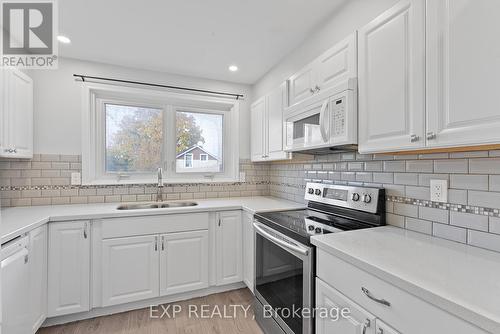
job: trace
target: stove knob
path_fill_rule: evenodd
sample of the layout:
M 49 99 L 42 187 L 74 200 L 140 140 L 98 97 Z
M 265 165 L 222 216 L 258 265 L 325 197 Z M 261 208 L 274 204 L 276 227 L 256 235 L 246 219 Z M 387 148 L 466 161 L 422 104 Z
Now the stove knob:
M 364 194 L 363 197 L 363 202 L 368 203 L 370 203 L 372 199 L 371 197 L 372 196 L 368 194 Z
M 308 188 L 308 193 L 310 194 L 314 194 L 314 189 L 312 188 Z
M 312 231 L 316 228 L 312 225 L 309 225 L 308 228 L 309 231 Z
M 359 201 L 360 197 L 361 196 L 357 193 L 353 193 L 351 199 L 356 202 Z
M 321 190 L 320 189 L 316 189 L 315 191 L 315 195 L 320 196 L 321 194 Z
M 315 228 L 315 233 L 319 233 L 317 234 L 322 233 L 322 229 L 318 227 Z

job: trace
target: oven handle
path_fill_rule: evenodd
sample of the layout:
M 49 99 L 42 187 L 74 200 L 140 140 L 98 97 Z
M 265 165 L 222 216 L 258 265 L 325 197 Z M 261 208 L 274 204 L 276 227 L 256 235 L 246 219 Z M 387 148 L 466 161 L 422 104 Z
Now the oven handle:
M 261 224 L 254 222 L 253 225 L 254 227 L 257 231 L 259 233 L 266 238 L 283 247 L 299 253 L 305 256 L 309 255 L 309 250 L 299 246 L 284 242 L 284 241 L 279 239 L 272 235 L 263 228 L 262 229 Z
M 329 140 L 326 128 L 325 127 L 325 113 L 329 103 L 329 99 L 327 99 L 323 104 L 320 111 L 320 119 L 319 121 L 320 125 L 320 129 L 321 135 L 324 141 L 325 142 L 329 142 Z

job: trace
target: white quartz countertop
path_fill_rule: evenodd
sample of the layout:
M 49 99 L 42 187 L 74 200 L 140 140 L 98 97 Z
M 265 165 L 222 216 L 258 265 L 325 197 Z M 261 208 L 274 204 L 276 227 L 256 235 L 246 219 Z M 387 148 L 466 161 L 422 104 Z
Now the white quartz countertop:
M 198 206 L 160 209 L 122 210 L 117 210 L 117 206 L 123 203 L 45 206 L 23 207 L 7 208 L 0 211 L 1 218 L 0 223 L 0 230 L 1 242 L 3 243 L 27 232 L 50 221 L 60 221 L 75 220 L 96 219 L 116 217 L 124 217 L 154 215 L 161 215 L 179 213 L 201 212 L 227 210 L 244 210 L 250 213 L 300 209 L 305 208 L 304 204 L 294 202 L 272 197 L 258 196 L 256 197 L 245 197 L 206 199 L 192 200 L 198 203 Z
M 312 244 L 388 282 L 492 333 L 500 333 L 500 254 L 495 252 L 453 242 L 389 226 L 313 237 Z

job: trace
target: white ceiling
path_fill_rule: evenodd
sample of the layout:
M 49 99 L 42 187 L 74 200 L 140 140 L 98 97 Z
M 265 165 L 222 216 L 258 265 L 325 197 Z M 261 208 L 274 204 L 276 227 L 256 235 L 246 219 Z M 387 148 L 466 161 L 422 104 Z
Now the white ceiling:
M 59 46 L 61 56 L 139 68 L 249 84 L 253 83 L 296 47 L 337 8 L 347 0 L 141 0 L 59 0 L 60 20 L 60 33 L 69 37 L 73 43 Z M 228 71 L 229 64 L 237 64 L 240 70 L 234 74 Z

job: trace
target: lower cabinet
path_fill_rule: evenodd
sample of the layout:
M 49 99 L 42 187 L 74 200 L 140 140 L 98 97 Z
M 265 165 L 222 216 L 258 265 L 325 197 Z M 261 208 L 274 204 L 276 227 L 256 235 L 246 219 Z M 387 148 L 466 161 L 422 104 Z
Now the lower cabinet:
M 222 285 L 239 282 L 243 281 L 242 234 L 241 211 L 237 211 L 232 211 L 220 212 L 218 218 L 216 236 L 216 253 L 217 257 L 216 264 L 216 269 L 217 285 Z
M 29 268 L 30 294 L 31 322 L 32 333 L 35 333 L 40 327 L 47 317 L 47 240 L 48 236 L 47 231 L 47 225 L 44 225 L 30 232 L 29 237 Z
M 361 333 L 368 334 L 378 334 L 375 330 L 375 317 L 371 314 L 344 296 L 339 292 L 329 286 L 320 279 L 316 279 L 316 305 L 318 312 L 316 315 L 316 334 L 338 333 L 347 334 L 357 334 Z M 348 310 L 348 314 L 342 315 L 344 310 Z M 323 314 L 322 310 L 328 311 Z M 332 313 L 331 310 L 337 310 Z
M 166 295 L 206 288 L 209 286 L 208 279 L 209 281 L 208 266 L 209 260 L 208 256 L 209 252 L 208 247 L 208 231 L 195 231 L 165 234 L 161 236 L 160 269 L 160 295 Z
M 87 221 L 49 223 L 48 273 L 48 316 L 50 317 L 88 311 L 90 307 L 90 242 L 89 227 L 90 223 Z
M 156 297 L 159 295 L 159 262 L 158 236 L 153 235 L 151 236 L 139 236 L 102 240 L 102 306 L 108 306 L 126 303 L 134 301 Z
M 255 257 L 254 246 L 254 238 L 253 219 L 253 215 L 245 212 L 242 218 L 243 249 L 243 280 L 247 287 L 254 293 L 254 277 L 255 265 L 254 261 Z

